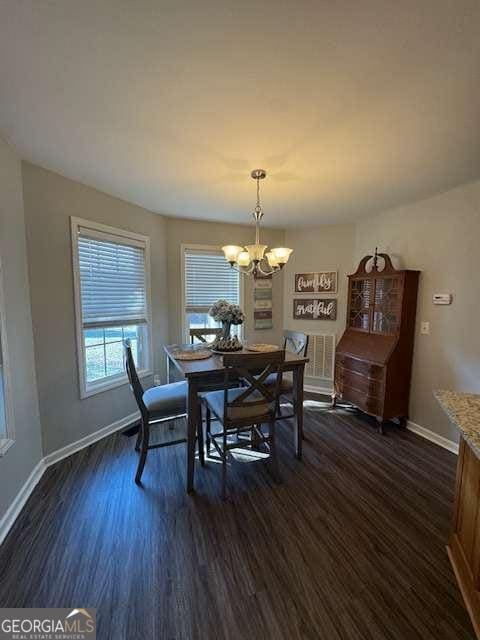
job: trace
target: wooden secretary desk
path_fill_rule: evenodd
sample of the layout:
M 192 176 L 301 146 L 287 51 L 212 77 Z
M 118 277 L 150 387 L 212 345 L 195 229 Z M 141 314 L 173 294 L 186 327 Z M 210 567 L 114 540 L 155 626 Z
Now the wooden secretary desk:
M 394 269 L 389 255 L 375 252 L 375 256 L 365 256 L 361 261 L 356 272 L 349 276 L 347 327 L 336 349 L 333 403 L 339 398 L 346 400 L 377 419 L 381 433 L 385 421 L 395 418 L 404 426 L 408 418 L 408 411 L 419 271 Z M 373 259 L 372 271 L 366 271 L 367 265 Z M 379 270 L 379 257 L 385 268 Z

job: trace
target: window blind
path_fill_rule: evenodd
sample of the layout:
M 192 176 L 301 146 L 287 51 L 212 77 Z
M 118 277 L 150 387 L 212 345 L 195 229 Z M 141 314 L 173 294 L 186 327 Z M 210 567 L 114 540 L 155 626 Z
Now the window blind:
M 116 241 L 103 234 L 89 234 L 87 230 L 80 229 L 78 243 L 82 320 L 84 327 L 141 323 L 147 322 L 146 282 L 145 263 L 145 247 L 129 244 L 123 238 Z
M 205 252 L 186 250 L 185 255 L 185 303 L 187 311 L 204 310 L 217 300 L 222 298 L 239 305 L 240 299 L 240 288 L 239 275 L 225 260 L 223 255 Z

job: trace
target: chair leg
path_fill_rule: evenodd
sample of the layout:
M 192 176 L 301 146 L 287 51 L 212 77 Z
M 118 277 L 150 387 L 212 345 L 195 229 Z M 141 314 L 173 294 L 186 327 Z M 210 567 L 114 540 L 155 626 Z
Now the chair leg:
M 280 483 L 281 481 L 279 471 L 277 454 L 276 443 L 276 421 L 274 420 L 269 423 L 269 434 L 270 456 L 270 461 L 272 472 L 275 482 Z
M 291 402 L 293 406 L 294 419 L 296 420 L 297 419 L 297 415 L 298 407 L 297 402 L 295 398 L 295 396 L 293 396 L 291 400 Z M 306 439 L 305 438 L 304 432 L 302 430 L 302 440 Z
M 201 466 L 205 466 L 205 461 L 204 438 L 203 430 L 202 409 L 202 404 L 198 403 L 197 428 L 198 445 L 199 453 L 199 458 Z
M 142 424 L 140 424 L 137 436 L 135 447 L 135 451 L 139 452 L 140 450 L 142 439 L 142 433 L 143 429 Z
M 221 494 L 221 498 L 224 502 L 226 499 L 226 484 L 227 462 L 227 437 L 226 432 L 224 427 L 223 436 L 223 444 L 222 467 L 222 479 Z
M 211 412 L 208 406 L 206 408 L 206 439 L 207 457 L 210 457 L 211 447 Z
M 141 484 L 141 479 L 143 472 L 145 464 L 148 451 L 149 439 L 149 425 L 146 421 L 142 419 L 142 431 L 141 452 L 139 460 L 136 474 L 135 479 L 135 484 Z

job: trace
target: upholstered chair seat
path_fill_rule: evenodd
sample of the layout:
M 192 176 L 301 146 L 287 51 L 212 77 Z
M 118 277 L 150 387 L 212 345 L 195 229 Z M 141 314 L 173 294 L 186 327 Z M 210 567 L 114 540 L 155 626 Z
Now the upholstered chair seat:
M 160 418 L 178 415 L 185 414 L 187 410 L 187 382 L 181 381 L 151 388 L 146 390 L 143 395 L 143 401 L 151 417 Z
M 227 407 L 227 416 L 229 420 L 234 420 L 248 418 L 268 413 L 271 407 L 269 403 L 265 401 L 257 405 L 258 401 L 264 400 L 263 396 L 257 392 L 252 392 L 247 401 L 238 407 Z M 208 405 L 216 416 L 223 422 L 224 418 L 224 389 L 203 394 L 202 398 Z M 228 390 L 227 402 L 232 403 L 243 393 L 245 393 L 245 387 L 240 388 L 235 388 Z

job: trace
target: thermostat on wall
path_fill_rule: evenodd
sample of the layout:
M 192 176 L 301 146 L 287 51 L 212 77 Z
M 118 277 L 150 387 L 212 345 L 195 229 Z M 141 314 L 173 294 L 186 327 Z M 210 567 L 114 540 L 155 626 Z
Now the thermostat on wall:
M 448 305 L 452 303 L 452 294 L 444 294 L 438 293 L 433 295 L 433 303 L 437 305 Z

